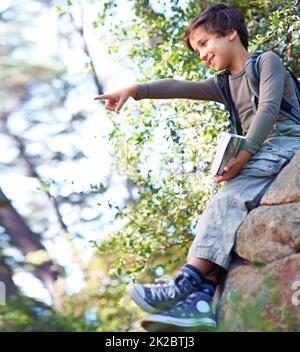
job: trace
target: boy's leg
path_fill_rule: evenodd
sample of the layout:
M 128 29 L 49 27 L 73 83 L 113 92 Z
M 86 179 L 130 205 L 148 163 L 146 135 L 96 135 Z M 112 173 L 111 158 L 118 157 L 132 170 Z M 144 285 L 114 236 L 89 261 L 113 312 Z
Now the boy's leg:
M 216 287 L 221 282 L 223 275 L 227 272 L 220 267 L 216 267 L 215 269 L 210 272 L 210 273 L 205 276 L 204 280 L 211 281 L 216 284 Z
M 167 283 L 147 284 L 139 284 L 131 283 L 128 287 L 127 291 L 134 301 L 143 309 L 151 313 L 167 309 L 187 298 L 191 293 L 201 290 L 205 276 L 209 274 L 217 265 L 227 270 L 231 259 L 230 253 L 235 241 L 235 236 L 238 228 L 244 220 L 249 210 L 248 204 L 260 203 L 257 195 L 261 196 L 274 179 L 267 177 L 263 178 L 251 177 L 240 175 L 228 182 L 223 187 L 212 199 L 201 216 L 197 228 L 197 234 L 189 251 L 187 262 L 181 269 L 181 273 Z
M 237 232 L 250 210 L 258 206 L 263 195 L 276 177 L 255 177 L 244 174 L 239 174 L 238 176 L 227 182 L 211 200 L 205 210 L 199 217 L 196 229 L 196 235 L 188 253 L 187 262 L 197 268 L 201 268 L 205 270 L 204 275 L 206 275 L 210 268 L 210 263 L 216 264 L 228 270 L 229 264 L 231 260 L 231 252 L 234 246 Z M 208 261 L 204 262 L 205 258 Z
M 215 264 L 212 262 L 206 259 L 205 259 L 194 257 L 195 258 L 191 258 L 186 262 L 190 265 L 191 265 L 199 270 L 202 274 L 204 276 L 208 275 L 215 267 Z
M 231 252 L 234 245 L 237 232 L 240 226 L 244 221 L 248 213 L 259 205 L 261 199 L 278 174 L 294 155 L 294 151 L 292 146 L 300 146 L 293 140 L 287 140 L 281 141 L 281 137 L 272 139 L 265 143 L 261 148 L 249 161 L 242 169 L 238 175 L 226 183 L 211 200 L 206 208 L 199 218 L 196 230 L 196 236 L 188 253 L 187 262 L 191 264 L 191 260 L 197 266 L 194 258 L 206 259 L 222 267 L 227 270 L 231 259 Z
M 217 264 L 227 270 L 231 259 L 231 253 L 234 246 L 236 234 L 240 226 L 244 221 L 249 212 L 260 204 L 261 199 L 284 166 L 288 163 L 293 156 L 296 150 L 299 150 L 299 137 L 297 142 L 290 138 L 281 140 L 282 137 L 272 139 L 261 147 L 260 151 L 255 154 L 236 177 L 225 183 L 222 188 L 211 200 L 208 204 L 204 212 L 200 215 L 196 230 L 196 236 L 189 251 L 187 259 L 187 263 L 197 268 L 205 275 L 211 269 Z
M 171 308 L 149 316 L 145 319 L 144 324 L 152 324 L 172 325 L 181 327 L 206 326 L 214 327 L 217 325 L 215 317 L 212 310 L 212 301 L 217 285 L 221 278 L 221 273 L 218 274 L 214 269 L 227 270 L 231 259 L 231 253 L 235 240 L 236 232 L 248 213 L 250 204 L 252 208 L 259 204 L 260 199 L 273 180 L 272 178 L 265 178 L 249 177 L 244 175 L 240 175 L 225 184 L 221 190 L 213 197 L 200 218 L 197 228 L 197 234 L 190 249 L 187 260 L 187 265 L 193 270 L 200 273 L 201 277 L 201 285 L 196 289 L 178 302 Z
M 186 298 L 190 294 L 201 289 L 201 286 L 204 279 L 217 265 L 222 267 L 227 270 L 231 259 L 230 255 L 235 239 L 235 235 L 238 228 L 245 218 L 248 212 L 247 202 L 252 202 L 256 195 L 270 183 L 270 178 L 257 178 L 240 175 L 227 183 L 223 187 L 212 199 L 201 216 L 197 228 L 197 234 L 190 249 L 187 262 L 181 269 L 180 273 L 174 279 L 170 279 L 168 283 L 144 284 L 140 284 L 132 283 L 128 285 L 127 291 L 134 301 L 144 310 L 152 313 L 168 309 Z

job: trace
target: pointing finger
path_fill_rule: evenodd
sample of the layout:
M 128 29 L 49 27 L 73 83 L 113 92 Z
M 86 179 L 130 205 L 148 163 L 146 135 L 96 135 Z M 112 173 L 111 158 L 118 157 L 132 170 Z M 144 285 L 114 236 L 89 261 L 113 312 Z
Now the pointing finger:
M 109 99 L 109 96 L 107 95 L 99 95 L 95 97 L 94 100 Z
M 120 110 L 126 101 L 127 100 L 126 98 L 122 98 L 118 103 L 115 109 L 115 112 L 118 113 L 119 113 Z

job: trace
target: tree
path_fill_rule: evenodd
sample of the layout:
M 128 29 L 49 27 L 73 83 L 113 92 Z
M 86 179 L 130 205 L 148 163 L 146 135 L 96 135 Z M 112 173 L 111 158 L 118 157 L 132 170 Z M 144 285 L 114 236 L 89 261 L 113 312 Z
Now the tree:
M 75 242 L 81 235 L 72 231 L 65 220 L 64 204 L 69 204 L 69 213 L 77 211 L 81 220 L 81 213 L 96 203 L 89 201 L 106 190 L 105 186 L 96 192 L 72 192 L 60 194 L 61 183 L 56 185 L 55 181 L 44 176 L 47 163 L 53 167 L 60 163 L 70 160 L 78 161 L 84 158 L 84 153 L 74 144 L 70 143 L 69 151 L 56 150 L 50 145 L 53 140 L 63 134 L 65 139 L 76 133 L 76 124 L 81 123 L 86 119 L 84 111 L 72 114 L 63 105 L 76 84 L 63 76 L 65 68 L 56 57 L 42 63 L 34 55 L 34 45 L 24 34 L 30 25 L 28 19 L 37 18 L 47 4 L 36 1 L 27 14 L 22 1 L 7 4 L 7 8 L 2 9 L 1 16 L 5 25 L 5 41 L 7 45 L 1 47 L 2 82 L 1 91 L 6 100 L 1 100 L 0 115 L 0 129 L 1 139 L 14 151 L 13 155 L 2 155 L 1 171 L 3 175 L 16 173 L 25 179 L 34 180 L 37 191 L 17 205 L 5 195 L 7 186 L 3 186 L 0 194 L 1 202 L 0 211 L 1 247 L 0 280 L 5 284 L 7 300 L 7 305 L 1 309 L 1 322 L 0 329 L 6 330 L 11 308 L 21 313 L 18 317 L 22 321 L 23 307 L 32 324 L 29 329 L 47 328 L 43 323 L 44 316 L 50 313 L 54 320 L 55 310 L 63 314 L 64 307 L 63 300 L 67 297 L 66 271 L 52 259 L 48 251 L 50 241 L 54 244 L 61 236 L 69 247 L 72 257 L 72 265 L 78 266 L 84 276 L 86 268 Z M 43 316 L 32 313 L 41 303 L 26 299 L 14 282 L 14 274 L 20 269 L 29 272 L 41 279 L 52 298 L 53 306 L 42 305 Z M 50 126 L 45 138 L 36 135 L 33 131 L 46 125 Z M 9 258 L 7 251 L 17 248 L 23 258 Z M 83 310 L 80 323 L 82 328 L 87 329 L 88 323 L 85 327 L 85 310 Z M 59 114 L 63 110 L 68 120 L 60 121 Z M 46 234 L 50 228 L 54 234 L 50 239 Z M 65 328 L 76 329 L 74 324 L 70 322 Z M 24 55 L 32 44 L 31 56 Z M 88 55 L 87 46 L 83 46 L 83 55 Z M 93 220 L 98 226 L 99 213 Z M 32 321 L 39 318 L 41 324 Z M 62 41 L 69 40 L 61 35 Z M 62 328 L 57 321 L 57 329 Z M 101 91 L 100 82 L 97 91 Z M 18 329 L 18 322 L 14 327 Z

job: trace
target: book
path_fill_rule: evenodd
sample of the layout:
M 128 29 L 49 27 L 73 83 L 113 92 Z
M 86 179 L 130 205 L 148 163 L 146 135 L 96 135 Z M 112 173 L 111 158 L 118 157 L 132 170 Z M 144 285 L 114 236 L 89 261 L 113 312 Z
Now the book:
M 228 163 L 230 159 L 236 157 L 241 148 L 246 137 L 232 133 L 226 132 L 221 132 L 219 139 L 217 144 L 216 151 L 210 170 L 213 175 L 222 175 L 224 172 L 224 168 Z

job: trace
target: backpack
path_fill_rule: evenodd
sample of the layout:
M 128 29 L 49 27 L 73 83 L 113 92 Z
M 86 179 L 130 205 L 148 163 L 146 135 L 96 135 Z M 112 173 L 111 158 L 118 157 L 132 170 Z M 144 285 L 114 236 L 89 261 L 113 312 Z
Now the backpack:
M 220 97 L 225 103 L 226 108 L 229 113 L 229 132 L 241 135 L 243 135 L 240 121 L 237 110 L 231 96 L 229 84 L 229 70 L 226 69 L 214 77 L 214 82 Z M 248 59 L 246 63 L 246 73 L 250 90 L 252 107 L 254 114 L 257 110 L 259 97 L 259 82 L 260 74 L 258 66 L 260 58 L 263 52 L 257 52 Z M 281 113 L 298 124 L 300 124 L 300 110 L 292 104 L 288 97 L 283 96 L 281 103 L 280 110 Z M 293 81 L 297 98 L 300 106 L 300 83 L 291 70 L 285 67 L 287 71 L 291 74 Z

